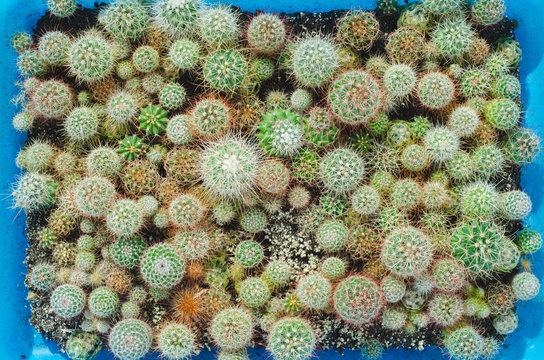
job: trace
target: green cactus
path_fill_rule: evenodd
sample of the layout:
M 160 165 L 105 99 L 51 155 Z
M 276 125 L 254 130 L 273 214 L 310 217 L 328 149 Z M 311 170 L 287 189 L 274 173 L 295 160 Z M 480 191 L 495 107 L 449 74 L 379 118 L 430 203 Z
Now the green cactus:
M 219 5 L 215 7 L 203 8 L 199 12 L 197 20 L 197 25 L 200 36 L 209 47 L 227 47 L 236 42 L 239 34 L 238 15 L 229 7 Z
M 165 243 L 159 243 L 147 249 L 140 258 L 140 271 L 145 281 L 154 288 L 168 290 L 179 283 L 185 273 L 185 261 L 181 258 L 179 253 L 175 250 L 173 246 Z
M 77 9 L 77 4 L 76 0 L 47 0 L 47 6 L 51 14 L 57 17 L 61 18 L 65 18 L 69 17 L 73 15 Z
M 107 147 L 99 147 L 92 150 L 87 156 L 85 163 L 87 171 L 90 176 L 96 176 L 109 178 L 113 178 L 117 176 L 121 170 L 122 162 L 121 158 L 114 149 Z
M 263 306 L 267 302 L 270 297 L 270 291 L 266 282 L 262 279 L 258 277 L 248 277 L 240 284 L 240 288 L 239 292 L 242 303 L 251 308 L 258 308 Z
M 142 45 L 134 50 L 132 57 L 132 63 L 135 69 L 140 72 L 145 73 L 150 73 L 157 69 L 159 65 L 160 60 L 160 56 L 157 50 L 150 46 L 146 45 Z
M 121 154 L 126 160 L 131 161 L 135 160 L 143 151 L 144 141 L 139 137 L 135 135 L 130 136 L 125 134 L 124 140 L 119 141 L 119 148 L 117 149 L 117 153 Z
M 421 78 L 417 86 L 416 92 L 420 101 L 426 107 L 435 110 L 442 109 L 449 105 L 454 98 L 455 90 L 454 83 L 447 75 L 437 71 L 431 71 Z
M 112 243 L 109 249 L 109 253 L 115 263 L 116 263 L 120 266 L 125 267 L 131 269 L 135 267 L 139 264 L 141 257 L 146 248 L 146 243 L 142 237 L 136 236 L 137 237 L 126 238 L 122 238 Z
M 511 285 L 515 298 L 521 300 L 530 300 L 534 298 L 538 295 L 540 288 L 540 281 L 536 276 L 531 273 L 526 272 L 522 272 L 517 274 L 513 277 Z
M 118 0 L 113 3 L 108 5 L 101 10 L 98 16 L 98 21 L 104 28 L 109 35 L 118 40 L 131 42 L 139 40 L 144 34 L 150 21 L 150 17 L 144 4 L 136 0 Z
M 151 348 L 153 340 L 152 328 L 144 321 L 137 319 L 124 319 L 117 322 L 113 327 L 109 335 L 108 341 L 110 349 L 115 356 L 121 359 L 140 359 L 144 358 Z
M 258 53 L 269 55 L 276 53 L 282 48 L 286 40 L 286 31 L 284 23 L 277 15 L 269 13 L 261 13 L 252 18 L 248 26 L 247 33 L 247 40 L 250 48 Z
M 228 93 L 234 92 L 240 89 L 244 82 L 248 74 L 249 66 L 247 61 L 241 52 L 235 49 L 228 49 L 226 50 L 217 50 L 210 53 L 205 59 L 203 74 L 204 78 L 209 86 L 213 89 Z
M 50 291 L 54 287 L 57 282 L 56 275 L 56 270 L 54 266 L 50 264 L 46 263 L 36 264 L 29 272 L 28 275 L 28 281 L 30 285 L 39 290 L 46 292 Z
M 160 107 L 153 105 L 148 105 L 140 110 L 140 115 L 139 119 L 140 125 L 140 129 L 145 130 L 147 135 L 156 135 L 160 134 L 165 131 L 167 127 L 168 117 L 168 112 Z
M 84 309 L 86 302 L 86 295 L 83 289 L 78 286 L 69 284 L 65 284 L 59 286 L 54 289 L 51 295 L 50 302 L 51 307 L 55 314 L 60 317 L 66 319 L 70 319 L 79 315 Z
M 542 247 L 542 236 L 534 230 L 529 229 L 525 229 L 517 234 L 517 243 L 522 253 L 529 254 L 535 253 L 537 251 Z
M 365 173 L 364 160 L 355 152 L 347 148 L 337 148 L 326 154 L 320 163 L 320 177 L 325 187 L 333 192 L 344 193 L 355 189 L 360 182 Z
M 304 307 L 313 310 L 322 310 L 329 305 L 329 303 L 332 291 L 332 286 L 329 280 L 319 273 L 302 276 L 299 280 L 296 289 L 296 295 Z
M 197 64 L 198 64 L 200 56 L 200 46 L 198 43 L 188 39 L 180 39 L 173 43 L 169 49 L 168 58 L 171 64 L 180 70 L 184 71 L 194 69 Z
M 195 31 L 196 22 L 201 1 L 199 0 L 160 0 L 153 4 L 153 9 L 154 19 L 158 26 L 160 28 L 164 30 L 174 38 L 191 34 Z
M 504 0 L 478 0 L 472 5 L 471 12 L 472 19 L 477 23 L 482 25 L 487 26 L 495 24 L 500 21 L 504 17 L 506 12 L 506 8 Z
M 311 357 L 316 345 L 316 336 L 313 329 L 307 321 L 298 317 L 286 317 L 277 321 L 272 327 L 269 333 L 267 348 L 275 359 L 282 360 L 307 360 Z
M 96 135 L 97 135 L 100 123 L 100 118 L 94 109 L 90 107 L 76 107 L 69 113 L 64 122 L 64 128 L 68 139 L 74 142 L 79 143 L 89 141 Z
M 210 333 L 213 340 L 222 350 L 231 351 L 236 351 L 245 348 L 249 343 L 253 335 L 253 325 L 250 313 L 246 310 L 241 308 L 232 307 L 224 309 L 215 316 L 211 323 Z
M 32 107 L 38 115 L 48 119 L 57 118 L 61 118 L 66 115 L 72 109 L 73 103 L 73 94 L 71 89 L 63 82 L 56 80 L 47 80 L 40 84 L 32 95 L 31 101 L 32 103 Z
M 467 325 L 454 330 L 447 331 L 444 338 L 444 346 L 453 358 L 460 360 L 475 360 L 481 357 L 484 346 L 484 338 L 472 327 Z
M 263 121 L 258 124 L 259 131 L 256 135 L 260 142 L 259 145 L 263 148 L 270 154 L 276 156 L 291 156 L 297 153 L 304 143 L 303 139 L 304 131 L 302 125 L 302 119 L 290 110 L 283 110 L 278 108 L 263 115 Z
M 157 345 L 161 355 L 170 360 L 182 360 L 187 359 L 197 352 L 196 337 L 195 333 L 187 325 L 174 322 L 169 322 L 163 326 L 157 336 Z
M 396 303 L 400 301 L 404 297 L 406 290 L 406 285 L 403 280 L 402 280 L 390 275 L 383 278 L 380 284 L 380 288 L 383 293 L 384 299 L 386 301 L 389 303 Z
M 297 82 L 304 86 L 315 88 L 319 88 L 332 78 L 339 65 L 339 61 L 338 54 L 333 43 L 326 38 L 319 36 L 314 36 L 301 39 L 295 44 L 292 55 L 292 60 L 291 69 Z
M 58 184 L 50 176 L 34 173 L 27 173 L 19 179 L 13 192 L 15 206 L 30 211 L 49 206 L 54 202 Z
M 356 326 L 359 326 L 369 322 L 378 316 L 383 304 L 383 296 L 380 291 L 377 284 L 373 280 L 361 275 L 354 275 L 343 280 L 337 285 L 333 295 L 333 300 L 334 308 L 340 317 L 344 320 Z
M 416 72 L 414 70 L 411 66 L 404 64 L 396 64 L 388 68 L 383 77 L 383 82 L 385 87 L 390 95 L 397 99 L 401 99 L 410 95 L 416 86 L 417 78 Z
M 74 41 L 68 52 L 68 63 L 70 72 L 80 80 L 89 83 L 96 82 L 103 79 L 113 71 L 115 64 L 115 60 L 111 43 L 106 40 L 102 35 L 95 31 L 90 31 L 82 34 Z

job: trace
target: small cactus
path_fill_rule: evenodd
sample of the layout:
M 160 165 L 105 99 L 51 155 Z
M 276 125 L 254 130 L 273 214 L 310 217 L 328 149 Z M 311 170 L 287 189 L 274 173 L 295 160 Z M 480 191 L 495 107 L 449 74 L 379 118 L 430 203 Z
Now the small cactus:
M 157 336 L 157 346 L 162 356 L 169 360 L 182 360 L 190 358 L 197 350 L 196 341 L 196 337 L 193 331 L 186 325 L 180 323 L 170 322 L 163 326 Z
M 272 327 L 269 333 L 267 348 L 275 359 L 282 360 L 309 360 L 316 346 L 316 336 L 309 323 L 301 318 L 295 317 L 286 317 L 277 321 Z
M 291 65 L 293 74 L 297 82 L 304 86 L 315 88 L 319 88 L 332 78 L 339 64 L 338 54 L 332 42 L 325 38 L 319 36 L 315 36 L 302 39 L 297 42 L 293 51 Z
M 53 290 L 50 300 L 51 307 L 55 314 L 63 318 L 68 319 L 78 316 L 84 309 L 86 302 L 86 294 L 80 287 L 75 285 L 66 284 L 59 286 Z
M 135 360 L 144 358 L 151 348 L 153 340 L 152 328 L 144 321 L 137 319 L 123 319 L 114 325 L 109 335 L 108 341 L 110 349 L 115 356 L 121 359 L 133 359 Z
M 367 323 L 377 317 L 383 304 L 383 298 L 377 284 L 373 281 L 361 275 L 354 275 L 343 280 L 337 285 L 333 295 L 334 308 L 342 319 L 357 326 Z
M 233 351 L 239 350 L 246 347 L 253 336 L 253 325 L 250 313 L 242 308 L 226 308 L 217 314 L 213 319 L 211 323 L 210 333 L 213 340 L 222 350 Z
M 251 19 L 247 31 L 247 40 L 250 47 L 255 51 L 266 55 L 270 55 L 278 52 L 284 44 L 286 40 L 286 31 L 284 23 L 277 15 L 269 13 L 262 13 Z

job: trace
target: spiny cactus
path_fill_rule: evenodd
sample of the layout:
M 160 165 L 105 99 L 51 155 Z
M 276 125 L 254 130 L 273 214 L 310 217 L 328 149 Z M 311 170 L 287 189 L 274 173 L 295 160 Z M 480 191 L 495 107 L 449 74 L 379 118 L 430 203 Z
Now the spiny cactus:
M 321 161 L 320 166 L 320 177 L 325 187 L 333 192 L 342 193 L 350 191 L 356 188 L 361 181 L 365 173 L 365 168 L 363 159 L 353 150 L 346 148 L 338 148 L 327 153 Z
M 145 5 L 138 1 L 134 0 L 118 0 L 111 4 L 101 10 L 98 17 L 98 21 L 111 36 L 116 39 L 130 42 L 139 40 L 143 35 L 148 26 L 150 19 Z
M 460 144 L 459 137 L 454 132 L 447 128 L 442 126 L 435 126 L 427 131 L 423 139 L 423 143 L 433 160 L 437 162 L 443 162 L 451 159 L 459 152 Z
M 217 7 L 202 8 L 199 12 L 197 20 L 197 26 L 200 35 L 206 44 L 211 47 L 231 46 L 237 39 L 239 33 L 238 16 L 231 8 L 224 6 L 215 6 Z
M 139 263 L 141 257 L 146 248 L 146 243 L 141 237 L 137 236 L 130 238 L 122 238 L 111 244 L 109 251 L 109 255 L 112 257 L 113 261 L 119 265 L 130 269 L 136 267 Z
M 33 94 L 31 100 L 32 108 L 38 116 L 42 116 L 47 119 L 56 118 L 60 118 L 64 116 L 72 109 L 73 103 L 73 94 L 71 89 L 66 84 L 61 81 L 55 80 L 49 80 L 41 83 Z
M 127 359 L 136 360 L 144 358 L 151 348 L 153 340 L 152 328 L 144 321 L 137 319 L 123 319 L 114 325 L 109 335 L 108 341 L 110 349 L 115 356 L 121 359 Z
M 256 136 L 260 141 L 260 146 L 264 148 L 269 154 L 276 156 L 291 156 L 297 153 L 299 149 L 303 144 L 303 139 L 304 131 L 301 123 L 302 119 L 290 110 L 283 110 L 278 108 L 263 115 L 263 121 L 258 124 L 259 131 Z
M 232 351 L 239 350 L 246 347 L 253 336 L 253 325 L 250 313 L 242 308 L 231 307 L 233 308 L 227 308 L 218 313 L 213 319 L 211 323 L 210 333 L 215 343 L 223 350 Z
M 75 285 L 66 284 L 56 287 L 53 291 L 50 300 L 51 307 L 55 314 L 63 318 L 68 319 L 78 316 L 84 309 L 86 302 L 86 294 L 80 287 Z
M 422 198 L 422 190 L 421 186 L 414 180 L 407 178 L 397 180 L 391 188 L 390 197 L 390 201 L 393 206 L 402 211 L 411 211 L 416 209 L 420 203 Z
M 317 273 L 303 276 L 299 280 L 296 289 L 297 298 L 298 298 L 304 307 L 313 310 L 322 310 L 329 305 L 329 303 L 332 291 L 332 286 L 329 280 L 327 280 L 322 274 Z
M 387 39 L 386 50 L 390 58 L 401 63 L 417 63 L 423 59 L 426 51 L 425 45 L 426 47 L 425 35 L 412 26 L 402 26 L 390 34 Z
M 446 292 L 454 292 L 460 290 L 466 283 L 466 270 L 462 263 L 453 259 L 441 259 L 432 267 L 432 277 L 436 288 Z
M 127 199 L 121 199 L 116 202 L 107 213 L 106 220 L 107 229 L 117 236 L 130 236 L 134 235 L 142 228 L 144 220 L 142 213 L 135 201 Z
M 444 346 L 455 359 L 462 360 L 475 360 L 481 357 L 484 346 L 484 339 L 472 326 L 463 326 L 463 327 L 453 330 L 448 331 L 445 335 L 444 342 Z
M 165 243 L 160 243 L 147 249 L 142 256 L 140 260 L 140 270 L 145 281 L 151 286 L 158 289 L 169 289 L 179 283 L 185 273 L 185 263 L 173 246 Z
M 320 273 L 326 278 L 331 281 L 335 281 L 345 276 L 346 270 L 346 266 L 345 262 L 341 259 L 337 257 L 329 257 L 322 262 L 320 269 Z
M 447 18 L 439 23 L 438 23 L 432 35 L 432 41 L 441 55 L 449 59 L 454 60 L 462 57 L 469 47 L 471 39 L 474 33 L 469 24 L 468 24 L 461 18 Z
M 370 48 L 377 37 L 379 32 L 379 24 L 372 12 L 364 12 L 360 10 L 353 10 L 348 12 L 339 19 L 337 25 L 338 33 L 338 37 L 340 41 L 356 50 L 366 50 Z
M 531 162 L 536 157 L 540 150 L 540 139 L 532 130 L 524 128 L 517 129 L 512 129 L 508 131 L 502 149 L 507 159 L 519 165 Z
M 53 288 L 57 282 L 56 275 L 56 270 L 53 264 L 43 263 L 35 265 L 29 272 L 28 275 L 28 281 L 30 285 L 39 290 L 47 292 Z
M 316 36 L 301 39 L 296 43 L 292 54 L 291 65 L 291 69 L 295 78 L 301 85 L 316 88 L 323 86 L 326 82 L 332 78 L 339 64 L 338 54 L 333 43 L 324 37 Z
M 497 332 L 502 335 L 506 335 L 512 333 L 518 326 L 518 317 L 515 312 L 511 311 L 504 315 L 499 315 L 493 319 L 493 326 Z
M 529 229 L 525 229 L 517 234 L 517 243 L 522 253 L 529 254 L 535 253 L 537 251 L 542 247 L 542 236 L 534 230 Z
M 479 24 L 486 26 L 492 25 L 500 21 L 504 17 L 506 10 L 504 0 L 478 0 L 472 5 L 471 12 L 472 19 Z
M 269 262 L 268 262 L 262 275 L 262 278 L 273 287 L 280 287 L 285 285 L 291 280 L 292 270 L 289 264 L 282 260 L 274 260 Z
M 460 91 L 463 96 L 468 99 L 476 97 L 482 97 L 487 95 L 490 89 L 491 78 L 489 73 L 483 69 L 479 67 L 473 67 L 475 68 L 468 69 L 462 76 L 459 83 Z
M 64 124 L 66 135 L 71 141 L 78 142 L 83 142 L 91 140 L 98 132 L 100 121 L 97 113 L 90 107 L 77 107 L 70 112 L 65 120 Z
M 286 317 L 277 321 L 272 327 L 269 333 L 267 348 L 275 359 L 282 360 L 306 360 L 310 358 L 316 346 L 316 335 L 308 322 L 302 318 L 296 317 Z
M 164 324 L 157 336 L 158 349 L 163 357 L 169 360 L 182 360 L 187 359 L 197 351 L 196 337 L 193 331 L 186 325 L 174 322 L 170 322 L 165 324 Z
M 518 123 L 520 119 L 521 113 L 519 106 L 513 100 L 505 99 L 492 99 L 486 104 L 485 111 L 485 116 L 486 120 L 499 130 L 506 130 L 510 129 Z
M 416 73 L 412 67 L 408 65 L 404 64 L 391 65 L 392 66 L 388 68 L 383 77 L 383 83 L 389 94 L 395 98 L 403 98 L 408 96 L 412 92 L 416 85 L 417 79 Z
M 160 107 L 153 105 L 148 105 L 140 110 L 140 115 L 139 119 L 140 125 L 140 129 L 145 130 L 147 135 L 157 135 L 165 131 L 167 127 L 168 116 L 168 112 Z
M 174 38 L 186 35 L 192 34 L 195 30 L 196 23 L 198 12 L 200 5 L 200 0 L 160 0 L 153 4 L 153 9 L 154 19 L 158 26 L 169 34 Z
M 65 350 L 67 355 L 70 359 L 79 360 L 87 360 L 94 359 L 102 349 L 102 342 L 97 334 L 93 333 L 89 333 L 78 329 L 73 332 L 68 339 L 65 346 Z
M 435 15 L 445 15 L 456 11 L 461 9 L 462 4 L 462 0 L 423 0 L 422 5 L 424 9 L 431 13 Z
M 332 252 L 341 250 L 344 246 L 348 236 L 348 228 L 342 221 L 338 220 L 328 220 L 320 225 L 317 231 L 316 236 L 316 241 L 325 251 Z
M 462 299 L 458 296 L 447 294 L 437 293 L 430 301 L 428 305 L 429 309 L 429 315 L 432 321 L 433 321 L 438 325 L 442 327 L 448 327 L 454 325 L 458 321 L 459 321 L 464 311 L 464 305 Z
M 477 181 L 466 185 L 461 189 L 460 209 L 463 214 L 470 218 L 474 218 L 489 219 L 495 215 L 499 206 L 499 195 L 494 186 L 486 182 L 481 181 Z
M 463 137 L 471 136 L 476 130 L 479 124 L 479 116 L 477 112 L 474 108 L 467 106 L 459 106 L 451 113 L 450 113 L 447 126 L 451 130 L 458 136 Z
M 115 60 L 111 43 L 97 32 L 92 31 L 81 34 L 73 43 L 68 52 L 68 63 L 71 73 L 80 80 L 89 83 L 96 82 L 105 78 L 113 71 L 115 64 Z
M 88 154 L 85 162 L 86 164 L 86 168 L 90 176 L 96 176 L 109 178 L 113 178 L 117 176 L 121 170 L 122 162 L 121 158 L 114 149 L 107 147 L 99 147 L 94 149 Z
M 70 37 L 66 34 L 62 32 L 58 31 L 49 31 L 40 37 L 38 46 L 38 50 L 43 60 L 48 64 L 56 66 L 57 65 L 63 65 L 66 63 L 69 49 L 71 45 L 71 41 Z
M 55 16 L 60 18 L 64 18 L 69 17 L 73 15 L 77 9 L 77 4 L 76 0 L 47 0 L 47 5 L 50 12 Z
M 425 107 L 435 110 L 442 109 L 449 105 L 453 99 L 455 94 L 455 89 L 453 81 L 445 74 L 436 71 L 432 71 L 425 75 L 419 80 L 416 91 L 419 99 Z
M 362 275 L 355 275 L 345 279 L 338 284 L 335 289 L 333 295 L 333 301 L 335 309 L 342 319 L 357 326 L 367 323 L 377 317 L 383 304 L 383 298 L 378 286 L 375 282 Z
M 168 210 L 171 222 L 176 226 L 183 229 L 192 228 L 196 226 L 203 218 L 205 210 L 204 204 L 202 202 L 199 198 L 192 194 L 187 193 L 179 195 L 170 202 Z
M 247 33 L 247 40 L 249 45 L 254 51 L 268 55 L 276 53 L 282 48 L 286 40 L 286 31 L 284 23 L 277 15 L 269 13 L 262 13 L 252 18 L 248 26 Z
M 514 276 L 511 286 L 515 297 L 520 300 L 530 300 L 534 298 L 538 295 L 540 288 L 540 281 L 536 276 L 531 273 L 526 272 L 522 272 Z
M 169 110 L 174 110 L 180 108 L 184 103 L 186 98 L 186 94 L 185 90 L 181 84 L 175 83 L 169 83 L 162 88 L 159 93 L 159 101 L 162 106 Z
M 380 284 L 380 287 L 383 292 L 384 300 L 390 303 L 396 303 L 401 300 L 404 296 L 406 291 L 406 285 L 403 280 L 402 280 L 390 275 L 384 278 L 383 278 Z
M 189 261 L 199 259 L 205 257 L 210 248 L 210 236 L 205 231 L 199 230 L 192 230 L 188 231 L 180 231 L 176 233 L 172 239 L 172 243 L 174 246 L 183 257 Z
M 103 286 L 96 289 L 91 292 L 89 296 L 88 302 L 90 311 L 96 316 L 102 318 L 108 318 L 114 315 L 118 308 L 119 304 L 119 299 L 118 295 L 107 287 Z
M 200 50 L 201 52 L 200 46 L 198 43 L 188 39 L 180 39 L 173 43 L 170 48 L 168 54 L 168 58 L 171 64 L 177 68 L 183 71 L 190 70 L 194 68 L 197 64 L 199 60 Z
M 258 277 L 248 277 L 240 284 L 240 288 L 239 292 L 241 301 L 247 306 L 251 308 L 257 308 L 263 306 L 267 302 L 270 297 L 270 291 L 266 282 L 262 279 Z
M 19 179 L 13 192 L 15 206 L 22 208 L 28 211 L 35 210 L 40 208 L 49 206 L 54 202 L 58 184 L 50 176 L 28 172 Z
M 247 75 L 249 66 L 247 61 L 241 52 L 235 49 L 229 49 L 225 50 L 217 50 L 209 54 L 205 59 L 203 74 L 204 78 L 209 86 L 213 89 L 229 93 L 237 91 L 242 86 Z

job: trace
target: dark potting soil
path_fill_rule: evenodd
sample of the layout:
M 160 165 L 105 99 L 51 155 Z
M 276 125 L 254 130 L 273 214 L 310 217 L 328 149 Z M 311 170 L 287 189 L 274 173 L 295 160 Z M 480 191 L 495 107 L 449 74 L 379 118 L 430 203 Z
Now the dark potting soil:
M 346 348 L 360 348 L 362 339 L 375 339 L 386 346 L 412 348 L 422 348 L 429 345 L 440 345 L 442 338 L 441 331 L 431 326 L 417 331 L 410 335 L 404 332 L 395 332 L 387 330 L 378 324 L 374 324 L 360 328 L 353 328 L 340 321 L 337 317 L 331 314 L 307 314 L 318 329 L 321 335 L 320 345 L 324 348 L 333 348 L 341 351 Z M 37 294 L 31 297 L 31 323 L 44 337 L 64 346 L 71 332 L 79 326 L 83 316 L 65 321 L 54 315 L 49 307 L 49 295 Z M 95 3 L 95 8 L 79 8 L 73 16 L 67 19 L 59 19 L 46 13 L 39 21 L 34 30 L 35 43 L 44 32 L 51 30 L 58 30 L 66 32 L 73 36 L 96 25 L 97 14 L 104 3 Z M 305 32 L 312 32 L 334 36 L 336 21 L 343 15 L 344 11 L 332 11 L 324 13 L 312 13 L 302 12 L 290 14 L 281 14 L 293 38 Z M 47 219 L 52 209 L 28 213 L 26 231 L 29 243 L 26 261 L 28 267 L 49 260 L 52 251 L 42 249 L 37 245 L 36 236 L 38 230 L 47 223 Z M 63 143 L 62 127 L 59 121 L 39 121 L 28 134 L 28 142 L 38 139 L 48 141 L 60 147 Z M 384 15 L 376 13 L 382 34 L 370 51 L 360 54 L 363 62 L 370 55 L 385 54 L 385 40 L 388 34 L 397 28 L 397 14 Z M 512 37 L 516 23 L 507 18 L 495 25 L 484 28 L 476 28 L 480 35 L 491 44 L 504 37 Z M 294 89 L 289 76 L 284 70 L 279 70 L 272 78 L 262 84 L 258 95 L 263 101 L 270 90 L 281 90 L 289 93 Z M 510 166 L 492 180 L 500 190 L 520 189 L 520 167 Z M 428 116 L 432 118 L 434 114 L 417 105 L 415 101 L 411 101 L 391 112 L 391 118 L 410 120 L 416 116 Z M 169 304 L 149 304 L 142 311 L 142 317 L 151 323 L 156 324 L 169 317 Z M 189 99 L 195 99 L 206 90 L 189 75 L 183 75 L 178 81 L 184 84 Z M 64 81 L 76 91 L 88 90 L 65 71 L 56 69 L 52 75 Z M 502 336 L 498 335 L 488 319 L 477 322 L 477 326 L 488 334 L 502 340 Z M 150 224 L 142 236 L 157 239 L 164 239 L 164 233 Z M 513 235 L 522 228 L 520 221 L 514 221 L 504 224 L 508 235 Z M 200 328 L 202 340 L 211 346 L 205 323 Z M 353 272 L 361 271 L 365 262 L 355 261 L 352 265 Z M 255 14 L 241 11 L 241 21 L 245 23 Z M 509 282 L 514 273 L 500 274 L 500 282 Z M 265 345 L 265 341 L 261 334 L 254 339 L 254 345 Z M 325 99 L 325 90 L 314 91 L 314 98 Z M 76 242 L 78 233 L 75 231 L 67 237 L 67 241 Z M 266 239 L 260 234 L 256 240 L 263 242 L 266 249 Z M 298 229 L 297 224 L 289 224 L 295 234 Z M 320 194 L 318 189 L 309 189 L 316 194 Z M 486 286 L 485 280 L 477 285 Z

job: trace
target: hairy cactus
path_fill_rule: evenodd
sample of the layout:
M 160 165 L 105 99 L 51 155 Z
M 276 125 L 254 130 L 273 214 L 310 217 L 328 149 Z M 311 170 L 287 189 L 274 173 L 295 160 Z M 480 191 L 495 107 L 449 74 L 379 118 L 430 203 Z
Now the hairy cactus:
M 241 52 L 235 49 L 229 49 L 225 50 L 217 50 L 209 54 L 205 59 L 203 74 L 204 78 L 209 86 L 213 89 L 229 93 L 237 91 L 243 84 L 248 73 L 249 66 L 247 61 Z
M 267 302 L 270 297 L 270 291 L 266 282 L 262 279 L 258 277 L 248 277 L 240 284 L 240 288 L 239 292 L 241 301 L 247 306 L 251 308 L 257 308 L 263 306 Z
M 484 339 L 472 326 L 464 326 L 453 331 L 452 329 L 445 334 L 444 342 L 444 346 L 453 358 L 460 360 L 475 360 L 481 357 L 484 346 Z
M 383 81 L 384 85 L 387 90 L 389 95 L 397 99 L 401 99 L 409 96 L 416 86 L 417 78 L 416 72 L 414 70 L 411 66 L 404 64 L 397 64 L 388 68 L 383 77 Z
M 98 129 L 100 124 L 100 120 L 98 115 L 94 109 L 90 107 L 77 107 L 70 112 L 64 122 L 64 128 L 68 139 L 76 143 L 89 141 L 98 133 Z
M 86 294 L 80 287 L 75 285 L 66 284 L 59 286 L 53 290 L 50 300 L 51 307 L 55 314 L 63 318 L 68 319 L 78 316 L 84 309 L 86 302 Z
M 15 206 L 22 208 L 28 211 L 35 210 L 40 208 L 49 206 L 54 202 L 58 184 L 50 176 L 34 173 L 27 173 L 19 179 L 13 192 Z
M 470 218 L 475 218 L 488 219 L 494 216 L 498 209 L 499 205 L 499 195 L 494 186 L 486 182 L 481 181 L 477 181 L 466 185 L 462 188 L 461 192 L 460 207 L 461 213 Z
M 270 154 L 276 156 L 291 156 L 297 153 L 300 148 L 303 144 L 303 139 L 304 131 L 302 125 L 302 119 L 290 110 L 283 110 L 278 108 L 268 112 L 263 117 L 263 121 L 258 124 L 259 131 L 256 137 L 261 141 L 259 145 L 263 148 Z
M 176 226 L 183 229 L 192 228 L 194 227 L 203 219 L 205 210 L 204 205 L 200 199 L 194 195 L 190 194 L 180 194 L 170 202 L 169 209 L 169 214 L 171 222 Z
M 90 31 L 85 33 L 74 41 L 68 52 L 68 63 L 71 73 L 80 80 L 89 83 L 96 82 L 105 78 L 113 71 L 115 64 L 115 60 L 111 44 L 97 32 Z
M 440 72 L 429 72 L 420 79 L 417 86 L 416 92 L 421 103 L 426 107 L 435 110 L 443 109 L 450 104 L 454 97 L 455 91 L 454 83 L 447 75 Z
M 436 126 L 428 130 L 423 139 L 423 143 L 427 151 L 429 152 L 431 159 L 437 162 L 443 162 L 451 159 L 458 153 L 460 146 L 460 142 L 458 136 L 448 128 L 440 126 Z
M 150 73 L 157 69 L 160 61 L 160 57 L 158 52 L 154 47 L 143 45 L 134 50 L 132 57 L 132 63 L 135 69 L 140 72 L 145 73 Z
M 197 350 L 196 341 L 196 337 L 193 331 L 186 325 L 174 322 L 171 322 L 164 324 L 157 336 L 157 346 L 162 356 L 169 360 L 182 360 L 190 358 Z
M 301 85 L 313 88 L 319 88 L 332 78 L 339 64 L 338 54 L 332 42 L 325 38 L 318 36 L 314 36 L 299 40 L 296 44 L 292 54 L 291 67 L 294 77 Z
M 73 15 L 77 9 L 77 4 L 76 0 L 47 0 L 47 5 L 50 13 L 57 17 L 61 18 L 65 18 L 69 17 Z
M 364 12 L 360 10 L 353 10 L 348 12 L 339 19 L 337 25 L 338 33 L 338 37 L 340 41 L 356 50 L 366 50 L 370 48 L 377 37 L 379 33 L 379 24 L 372 12 Z
M 377 284 L 373 281 L 362 275 L 355 275 L 345 279 L 338 284 L 334 292 L 333 297 L 334 308 L 342 319 L 357 326 L 367 323 L 377 317 L 383 304 L 383 298 Z
M 188 39 L 180 39 L 173 43 L 170 48 L 168 54 L 168 58 L 171 64 L 178 69 L 184 71 L 193 69 L 197 64 L 199 60 L 200 51 L 200 47 L 198 43 Z
M 341 193 L 347 192 L 356 188 L 361 181 L 365 173 L 364 161 L 356 152 L 347 148 L 338 148 L 327 153 L 321 161 L 320 166 L 320 177 L 326 188 L 334 192 Z
M 451 17 L 453 18 L 447 18 L 439 23 L 437 25 L 432 35 L 432 42 L 433 44 L 441 55 L 449 59 L 453 60 L 461 58 L 469 48 L 472 37 L 474 33 L 469 24 L 468 24 L 461 18 Z
M 257 169 L 260 162 L 260 155 L 256 148 L 244 139 L 236 137 L 224 137 L 216 142 L 212 143 L 201 152 L 200 159 L 200 175 L 204 183 L 204 186 L 215 194 L 221 197 L 231 199 L 238 199 L 242 198 L 250 193 L 256 183 L 258 171 Z
M 109 35 L 118 40 L 131 42 L 139 40 L 142 36 L 147 28 L 150 20 L 146 7 L 141 2 L 134 0 L 118 0 L 111 4 L 101 10 L 98 17 L 98 21 L 104 28 Z
M 269 13 L 262 13 L 251 19 L 247 31 L 247 40 L 250 47 L 255 51 L 266 55 L 270 55 L 278 52 L 284 44 L 286 40 L 286 31 L 284 23 L 277 15 Z
M 39 116 L 49 119 L 56 118 L 60 118 L 66 115 L 72 109 L 73 103 L 73 94 L 71 89 L 63 82 L 56 80 L 49 80 L 41 83 L 34 92 L 31 99 L 32 108 L 36 113 Z
M 393 274 L 402 277 L 416 276 L 426 270 L 429 266 L 432 260 L 434 251 L 434 246 L 430 239 L 418 229 L 411 227 L 403 227 L 395 230 L 387 237 L 383 245 L 381 253 L 381 261 Z
M 143 215 L 136 202 L 128 199 L 121 199 L 116 202 L 107 213 L 106 220 L 107 228 L 118 237 L 135 235 L 142 227 L 144 222 Z
M 151 348 L 153 340 L 152 328 L 144 321 L 136 319 L 123 319 L 115 324 L 110 332 L 108 340 L 110 349 L 115 356 L 121 359 L 131 359 L 136 360 L 144 358 Z
M 477 23 L 482 25 L 487 26 L 495 24 L 500 21 L 504 17 L 506 10 L 504 0 L 478 0 L 472 5 L 471 12 L 472 19 Z
M 538 278 L 534 275 L 525 271 L 514 276 L 512 280 L 512 289 L 515 297 L 520 300 L 530 300 L 534 298 L 538 295 L 540 288 L 540 282 Z
M 53 288 L 57 282 L 56 275 L 56 270 L 54 266 L 50 264 L 46 263 L 42 263 L 34 266 L 29 272 L 28 277 L 28 281 L 30 285 L 39 290 L 47 292 Z
M 328 94 L 327 101 L 333 112 L 341 121 L 351 125 L 367 124 L 378 116 L 383 108 L 384 104 L 384 93 L 380 85 L 373 76 L 366 72 L 359 70 L 351 70 L 339 75 L 332 83 Z
M 286 317 L 277 321 L 272 327 L 269 333 L 267 348 L 275 359 L 282 360 L 307 360 L 311 357 L 316 345 L 316 335 L 308 322 L 302 318 L 296 317 Z
M 142 256 L 140 260 L 140 270 L 145 281 L 151 286 L 158 289 L 162 289 L 166 290 L 171 288 L 180 282 L 185 272 L 185 262 L 175 250 L 173 246 L 165 243 L 160 243 L 147 249 Z
M 322 275 L 317 273 L 306 275 L 300 278 L 296 288 L 296 295 L 304 307 L 313 310 L 322 310 L 329 305 L 329 301 L 331 296 L 332 288 L 331 282 Z
M 201 1 L 199 0 L 160 0 L 153 4 L 154 19 L 158 27 L 164 30 L 174 38 L 190 34 L 195 31 L 196 22 Z
M 222 350 L 233 351 L 239 350 L 246 347 L 249 343 L 253 336 L 253 325 L 250 313 L 242 308 L 234 308 L 227 308 L 218 313 L 213 319 L 211 323 L 210 334 L 214 341 Z

